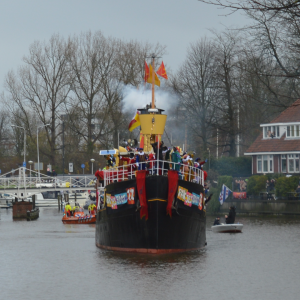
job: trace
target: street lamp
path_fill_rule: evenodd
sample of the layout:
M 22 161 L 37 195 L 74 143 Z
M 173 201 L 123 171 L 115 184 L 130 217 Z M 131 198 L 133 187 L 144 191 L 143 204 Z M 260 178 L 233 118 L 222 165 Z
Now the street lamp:
M 34 162 L 30 160 L 29 162 L 28 160 L 28 162 L 30 166 L 30 178 L 31 176 L 31 167 L 33 163 Z
M 89 160 L 92 162 L 92 172 L 91 172 L 93 176 L 93 164 L 95 161 L 96 160 L 92 158 L 92 159 Z
M 39 155 L 39 151 L 38 136 L 38 132 L 39 128 L 41 128 L 51 125 L 49 124 L 45 124 L 47 125 L 38 126 L 37 129 L 37 148 L 38 164 L 38 180 L 40 184 L 40 170 Z
M 10 125 L 13 127 L 20 128 L 24 130 L 24 153 L 23 168 L 24 183 L 25 193 L 26 191 L 26 183 L 25 172 L 26 168 L 25 170 L 26 166 L 26 132 L 24 127 L 15 125 Z

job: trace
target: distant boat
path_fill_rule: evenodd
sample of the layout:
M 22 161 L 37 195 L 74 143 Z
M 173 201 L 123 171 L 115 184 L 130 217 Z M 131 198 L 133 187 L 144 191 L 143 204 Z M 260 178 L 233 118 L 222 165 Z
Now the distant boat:
M 95 224 L 96 222 L 96 215 L 85 215 L 84 212 L 75 212 L 74 215 L 69 217 L 65 214 L 63 215 L 62 222 L 65 224 Z
M 243 224 L 225 224 L 221 223 L 220 225 L 215 225 L 211 227 L 212 231 L 218 233 L 238 233 L 242 232 Z

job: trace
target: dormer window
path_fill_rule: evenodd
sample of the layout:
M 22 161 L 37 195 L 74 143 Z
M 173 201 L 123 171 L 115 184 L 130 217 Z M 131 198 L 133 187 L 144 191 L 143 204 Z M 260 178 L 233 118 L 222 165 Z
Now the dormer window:
M 279 132 L 279 126 L 265 126 L 264 129 L 263 134 L 264 138 L 278 138 L 280 137 Z
M 300 137 L 299 126 L 300 125 L 289 125 L 291 126 L 287 126 L 286 136 L 289 137 Z

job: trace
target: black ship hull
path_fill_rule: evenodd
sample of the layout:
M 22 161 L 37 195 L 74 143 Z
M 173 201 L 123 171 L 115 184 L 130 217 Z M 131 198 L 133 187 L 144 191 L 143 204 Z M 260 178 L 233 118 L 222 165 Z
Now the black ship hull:
M 175 199 L 172 210 L 172 217 L 166 214 L 168 195 L 168 177 L 164 176 L 147 176 L 145 182 L 146 196 L 148 208 L 148 221 L 144 218 L 140 218 L 139 204 L 135 179 L 120 182 L 116 182 L 106 186 L 106 194 L 114 195 L 126 192 L 126 189 L 135 187 L 135 201 L 134 205 L 125 204 L 118 206 L 118 209 L 113 209 L 105 204 L 105 208 L 97 212 L 96 231 L 96 245 L 101 248 L 118 251 L 149 253 L 161 253 L 182 252 L 196 250 L 204 247 L 206 243 L 206 220 L 205 211 L 194 205 L 187 206 L 184 202 L 178 198 L 178 189 L 175 195 Z M 203 193 L 203 187 L 196 183 L 179 180 L 177 185 L 192 193 L 198 194 Z

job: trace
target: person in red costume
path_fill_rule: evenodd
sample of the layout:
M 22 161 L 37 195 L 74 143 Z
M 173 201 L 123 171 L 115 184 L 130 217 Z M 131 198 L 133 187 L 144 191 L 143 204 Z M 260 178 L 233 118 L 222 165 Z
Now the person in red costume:
M 152 153 L 150 153 L 148 157 L 148 165 L 147 167 L 150 173 L 151 174 L 155 172 L 155 155 Z
M 124 157 L 120 156 L 120 160 L 122 161 L 126 161 L 127 163 L 127 165 L 128 177 L 131 178 L 134 176 L 134 172 L 136 171 L 136 158 L 135 158 L 133 153 L 130 153 L 130 157 L 128 158 L 129 157 Z

